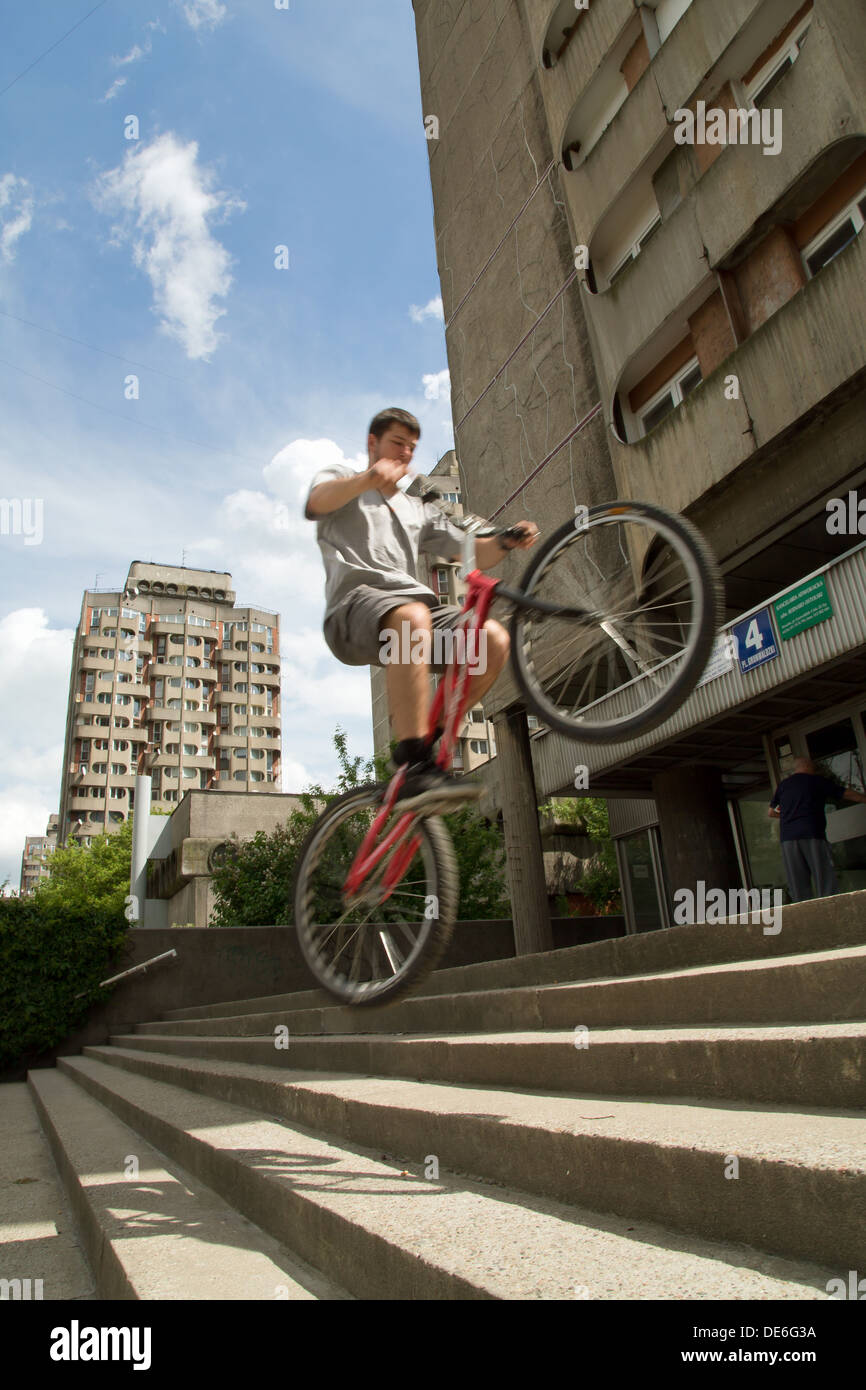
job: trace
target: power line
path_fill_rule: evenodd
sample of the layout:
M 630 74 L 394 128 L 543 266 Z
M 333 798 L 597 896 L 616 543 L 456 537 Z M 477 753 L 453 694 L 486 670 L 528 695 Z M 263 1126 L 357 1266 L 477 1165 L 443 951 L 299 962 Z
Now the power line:
M 55 49 L 93 14 L 107 3 L 107 0 L 101 0 L 53 44 L 36 58 L 9 83 L 0 92 L 0 96 L 2 96 L 45 57 Z
M 0 366 L 5 366 L 22 374 L 31 379 L 104 413 L 172 439 L 206 450 L 210 453 L 234 458 L 261 467 L 262 459 L 254 459 L 221 449 L 213 445 L 204 443 L 162 429 L 123 413 L 98 404 L 5 360 L 0 357 Z
M 184 379 L 177 377 L 164 371 L 139 362 L 134 359 L 129 359 L 122 355 L 100 348 L 71 336 L 35 323 L 22 317 L 0 309 L 0 315 L 64 340 L 77 344 L 97 353 L 131 365 L 135 365 L 142 369 L 165 377 L 170 380 L 183 384 L 191 384 Z

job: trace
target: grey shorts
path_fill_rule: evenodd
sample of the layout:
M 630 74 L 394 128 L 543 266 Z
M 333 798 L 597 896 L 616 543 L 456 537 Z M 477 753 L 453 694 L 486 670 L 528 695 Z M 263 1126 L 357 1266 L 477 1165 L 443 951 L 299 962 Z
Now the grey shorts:
M 362 584 L 355 590 L 350 600 L 327 619 L 324 625 L 324 636 L 329 649 L 343 664 L 384 666 L 381 656 L 383 641 L 380 635 L 387 614 L 396 608 L 412 602 L 427 602 L 431 608 L 433 629 L 453 629 L 462 610 L 458 606 L 438 604 L 426 595 L 397 595 Z M 432 670 L 442 670 L 441 666 L 431 665 Z

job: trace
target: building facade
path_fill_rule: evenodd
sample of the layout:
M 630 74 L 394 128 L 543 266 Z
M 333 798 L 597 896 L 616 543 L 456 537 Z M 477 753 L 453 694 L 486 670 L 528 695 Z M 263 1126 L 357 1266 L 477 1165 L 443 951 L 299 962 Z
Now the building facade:
M 495 739 L 492 723 L 488 721 L 481 705 L 477 704 L 466 711 L 459 730 L 453 765 L 457 771 L 471 772 L 488 762 L 496 754 Z M 427 479 L 414 479 L 407 491 L 415 495 L 435 491 L 439 497 L 438 505 L 447 516 L 457 518 L 463 515 L 459 470 L 455 453 L 451 449 L 438 462 Z M 443 604 L 462 606 L 467 586 L 459 577 L 461 562 L 420 553 L 418 579 L 433 590 Z M 388 756 L 392 737 L 384 670 L 371 666 L 371 688 L 375 755 Z M 440 677 L 433 676 L 434 687 Z
M 60 844 L 70 836 L 88 843 L 90 836 L 119 829 L 133 808 L 136 774 L 147 772 L 152 779 L 152 808 L 170 813 L 187 791 L 220 789 L 269 793 L 280 792 L 280 687 L 279 616 L 265 609 L 235 606 L 230 574 L 134 562 L 122 592 L 86 591 L 74 643 L 64 755 L 59 824 Z
M 42 836 L 26 836 L 22 860 L 19 895 L 25 896 L 31 893 L 41 880 L 50 876 L 46 857 L 55 850 L 57 843 L 59 816 L 55 813 L 51 813 L 45 832 Z
M 866 333 L 866 34 L 861 0 L 587 0 L 414 0 L 424 111 L 438 137 L 428 142 L 456 440 L 466 506 L 508 524 L 525 515 L 550 534 L 582 505 L 618 497 L 656 501 L 686 515 L 704 532 L 721 565 L 730 637 L 762 643 L 765 660 L 743 667 L 736 645 L 675 717 L 641 740 L 589 750 L 542 728 L 527 737 L 514 684 L 502 678 L 484 703 L 497 728 L 497 789 L 506 824 L 529 799 L 524 782 L 531 767 L 539 797 L 566 793 L 579 763 L 589 768 L 591 793 L 609 797 L 632 930 L 666 925 L 676 888 L 784 887 L 777 831 L 765 818 L 772 787 L 798 753 L 808 753 L 859 790 L 864 790 L 866 638 Z M 845 889 L 866 884 L 866 821 L 855 807 L 830 814 L 828 832 Z M 512 556 L 501 571 L 516 580 L 523 562 Z

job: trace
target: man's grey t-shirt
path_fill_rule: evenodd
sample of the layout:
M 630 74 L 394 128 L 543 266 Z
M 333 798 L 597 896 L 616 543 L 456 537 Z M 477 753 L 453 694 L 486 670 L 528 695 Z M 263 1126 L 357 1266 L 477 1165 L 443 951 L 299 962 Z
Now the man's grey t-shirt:
M 326 571 L 326 621 L 349 601 L 358 586 L 367 585 L 400 599 L 422 598 L 439 602 L 431 589 L 418 578 L 418 558 L 420 550 L 447 558 L 457 558 L 462 552 L 463 533 L 453 526 L 434 503 L 424 503 L 421 499 L 399 491 L 387 499 L 377 490 L 372 488 L 325 516 L 317 517 L 317 537 Z M 359 475 L 347 465 L 333 465 L 315 474 L 309 492 L 323 482 Z

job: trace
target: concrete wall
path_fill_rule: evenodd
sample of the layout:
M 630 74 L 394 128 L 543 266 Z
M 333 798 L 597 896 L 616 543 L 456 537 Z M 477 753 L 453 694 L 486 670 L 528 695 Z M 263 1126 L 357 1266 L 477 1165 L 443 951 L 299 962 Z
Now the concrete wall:
M 224 1001 L 264 997 L 315 987 L 298 949 L 293 927 L 259 927 L 251 928 L 130 931 L 124 952 L 105 974 L 117 973 L 175 948 L 179 957 L 117 984 L 107 1002 L 92 1009 L 86 1023 L 62 1043 L 44 1054 L 28 1056 L 0 1076 L 0 1082 L 23 1080 L 28 1069 L 54 1066 L 58 1056 L 78 1055 L 85 1046 L 106 1044 L 111 1036 L 132 1032 L 136 1023 L 157 1021 L 169 1011 Z M 514 930 L 511 921 L 459 922 L 440 969 L 514 956 Z M 563 947 L 625 934 L 622 917 L 560 919 L 554 925 L 555 946 Z

